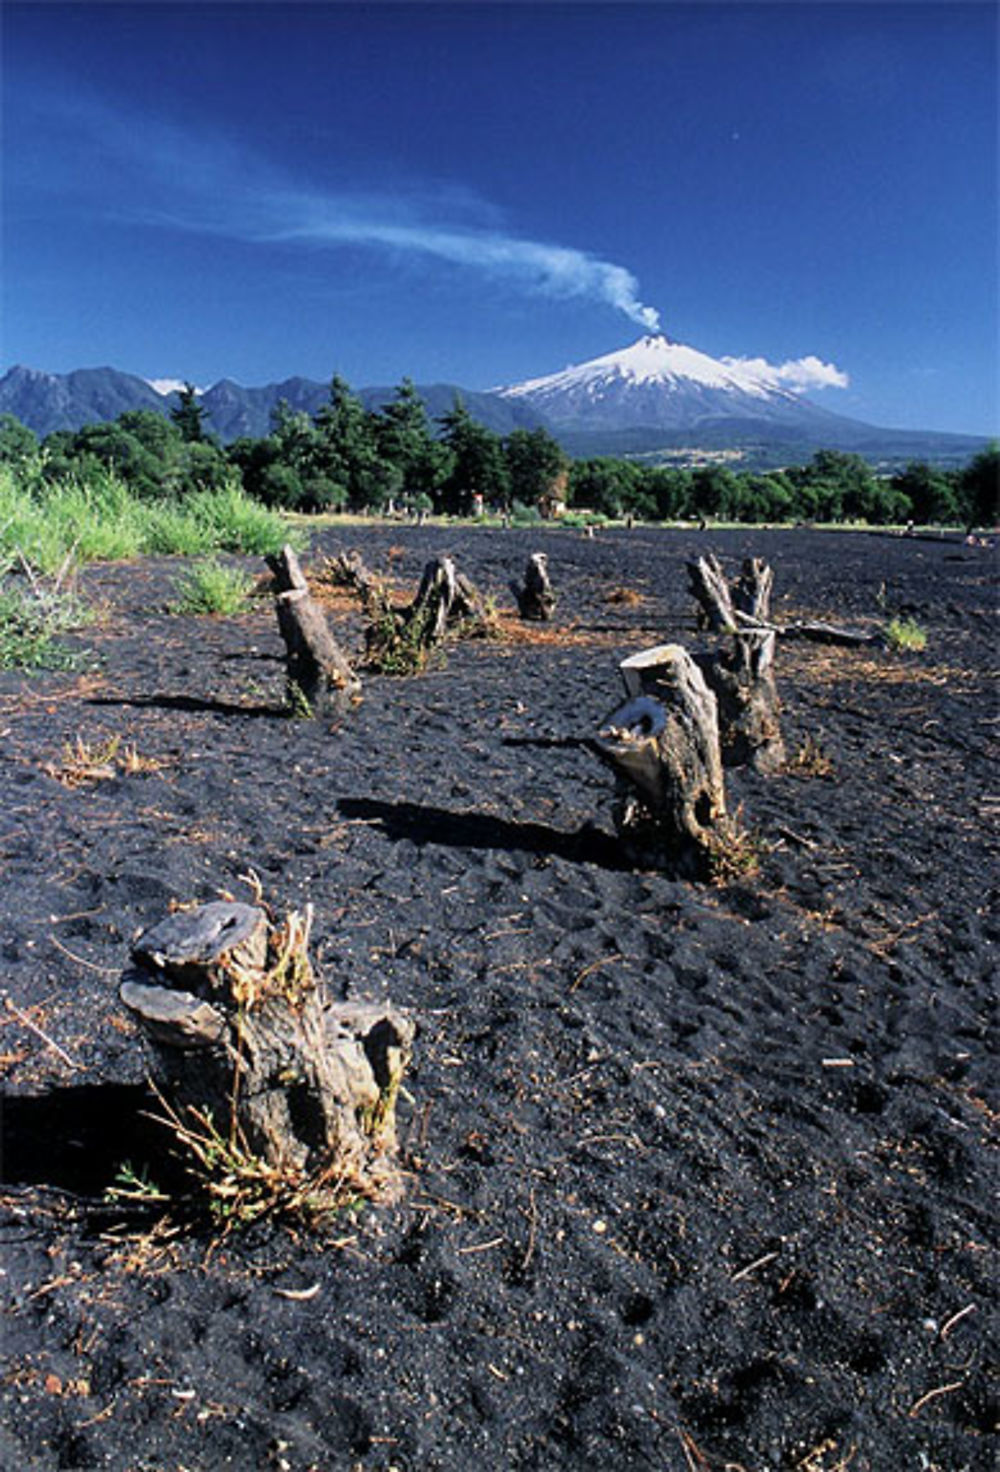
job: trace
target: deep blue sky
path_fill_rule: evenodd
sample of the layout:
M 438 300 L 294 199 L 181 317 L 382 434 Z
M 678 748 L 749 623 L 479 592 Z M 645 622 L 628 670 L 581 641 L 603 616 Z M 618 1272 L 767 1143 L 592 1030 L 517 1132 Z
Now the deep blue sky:
M 668 335 L 711 354 L 785 362 L 813 356 L 849 376 L 849 387 L 808 390 L 825 407 L 885 425 L 997 432 L 997 8 L 991 3 L 552 4 L 7 3 L 3 6 L 3 331 L 0 360 L 57 372 L 105 363 L 145 376 L 265 383 L 296 374 L 325 380 L 338 370 L 354 385 L 445 380 L 478 389 L 542 374 L 630 343 L 657 314 Z

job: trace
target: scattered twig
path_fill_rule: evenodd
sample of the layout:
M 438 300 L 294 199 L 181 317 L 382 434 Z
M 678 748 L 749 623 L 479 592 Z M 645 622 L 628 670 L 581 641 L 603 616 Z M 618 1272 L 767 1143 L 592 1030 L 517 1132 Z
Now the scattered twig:
M 320 1292 L 321 1284 L 317 1282 L 307 1288 L 299 1290 L 276 1287 L 273 1291 L 275 1295 L 290 1301 L 299 1302 L 311 1301 Z M 353 1238 L 344 1240 L 356 1240 Z
M 780 1255 L 777 1249 L 761 1256 L 741 1269 L 731 1276 L 730 1280 L 733 1284 L 745 1278 L 755 1271 L 773 1261 Z
M 490 1250 L 500 1245 L 507 1239 L 501 1235 L 482 1243 L 473 1244 L 458 1248 L 458 1253 L 461 1255 L 471 1254 Z
M 964 1386 L 964 1380 L 959 1380 L 931 1389 L 920 1397 L 911 1407 L 909 1413 L 909 1417 L 915 1417 L 923 1407 L 931 1401 L 939 1397 L 952 1392 Z
M 120 974 L 120 968 L 113 968 L 103 967 L 89 961 L 75 953 L 66 946 L 54 935 L 49 935 L 49 941 L 61 952 L 74 962 L 88 969 L 107 975 L 116 975 Z
M 9 1012 L 24 1026 L 36 1035 L 73 1069 L 79 1068 L 81 1065 L 71 1058 L 69 1054 L 23 1012 L 15 1006 L 8 996 L 3 999 Z
M 535 1245 L 537 1226 L 537 1211 L 534 1188 L 533 1187 L 529 1193 L 529 1234 L 527 1246 L 521 1262 L 521 1271 L 526 1271 L 533 1257 Z
M 809 850 L 814 851 L 822 846 L 818 843 L 804 836 L 797 833 L 787 826 L 780 826 L 777 831 L 779 835 L 798 846 Z
M 587 976 L 600 967 L 622 959 L 621 953 L 614 953 L 608 956 L 600 958 L 584 967 L 577 975 L 568 990 L 570 994 L 576 990 Z
M 678 1426 L 676 1430 L 690 1472 L 711 1472 L 710 1464 L 693 1439 L 684 1429 Z
M 955 1326 L 968 1315 L 976 1311 L 977 1304 L 971 1303 L 951 1316 L 942 1327 L 940 1331 L 940 1339 L 943 1341 Z

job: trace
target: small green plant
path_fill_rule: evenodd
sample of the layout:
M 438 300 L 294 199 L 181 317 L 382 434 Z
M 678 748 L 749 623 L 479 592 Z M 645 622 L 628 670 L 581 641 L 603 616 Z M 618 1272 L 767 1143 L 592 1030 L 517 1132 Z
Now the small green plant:
M 229 485 L 221 489 L 198 492 L 187 497 L 183 504 L 184 510 L 206 530 L 214 546 L 222 550 L 263 556 L 278 552 L 286 542 L 300 548 L 305 539 L 300 531 L 291 530 L 279 515 L 249 498 L 239 485 Z
M 144 509 L 144 550 L 151 554 L 197 556 L 212 553 L 217 544 L 211 528 L 188 512 L 183 505 L 155 503 Z
M 18 564 L 18 573 L 0 588 L 0 669 L 19 668 L 23 669 L 70 668 L 74 662 L 74 654 L 58 642 L 58 635 L 80 627 L 91 617 L 72 589 L 72 556 L 66 556 L 58 573 L 46 578 L 18 550 L 9 558 L 8 567 Z
M 314 718 L 315 712 L 312 704 L 302 687 L 296 681 L 289 681 L 286 690 L 285 712 L 291 719 L 304 720 L 310 720 Z
M 195 563 L 175 584 L 179 597 L 172 610 L 182 614 L 234 616 L 243 610 L 253 581 L 248 575 L 238 569 L 226 566 L 211 558 Z
M 716 834 L 708 850 L 707 861 L 708 879 L 711 884 L 728 884 L 738 879 L 753 877 L 759 870 L 763 846 L 760 837 L 756 832 L 743 826 L 741 808 L 724 828 Z
M 922 626 L 910 617 L 896 616 L 889 621 L 885 629 L 885 637 L 887 645 L 892 652 L 919 652 L 925 650 L 927 643 L 927 635 Z
M 185 1119 L 158 1093 L 163 1115 L 152 1116 L 168 1128 L 189 1162 L 189 1171 L 213 1218 L 224 1234 L 247 1227 L 266 1217 L 315 1227 L 361 1204 L 366 1195 L 360 1183 L 347 1178 L 341 1168 L 311 1173 L 291 1166 L 273 1166 L 253 1152 L 239 1128 L 222 1132 L 208 1111 L 187 1106 Z
M 105 1199 L 110 1202 L 126 1202 L 144 1205 L 169 1204 L 170 1197 L 148 1178 L 144 1167 L 137 1171 L 129 1161 L 125 1161 L 116 1174 L 114 1183 L 105 1190 Z
M 63 625 L 53 621 L 49 612 L 17 591 L 0 590 L 0 669 L 19 669 L 30 670 L 68 668 L 74 663 L 72 653 L 57 642 L 55 634 Z
M 365 632 L 365 666 L 374 672 L 394 676 L 406 676 L 420 673 L 425 669 L 433 650 L 428 647 L 426 639 L 426 617 L 417 616 L 408 620 L 400 618 L 387 601 L 370 604 L 369 622 Z

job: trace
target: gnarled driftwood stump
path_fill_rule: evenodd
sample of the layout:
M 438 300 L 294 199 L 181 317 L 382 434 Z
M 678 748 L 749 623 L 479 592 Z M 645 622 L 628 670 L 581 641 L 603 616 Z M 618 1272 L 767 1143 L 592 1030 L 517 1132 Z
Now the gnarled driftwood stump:
M 394 1170 L 396 1093 L 412 1047 L 413 1022 L 390 1006 L 329 1003 L 307 957 L 311 911 L 275 926 L 261 907 L 222 901 L 175 913 L 144 934 L 132 949 L 133 966 L 120 985 L 120 999 L 141 1025 L 151 1055 L 153 1079 L 179 1123 L 207 1121 L 238 1150 L 260 1162 L 284 1181 L 340 1196 L 394 1194 L 398 1175 Z

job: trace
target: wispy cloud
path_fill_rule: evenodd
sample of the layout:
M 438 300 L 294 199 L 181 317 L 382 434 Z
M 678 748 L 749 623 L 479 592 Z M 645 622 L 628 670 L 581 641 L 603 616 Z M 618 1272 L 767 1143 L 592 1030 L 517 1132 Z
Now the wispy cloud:
M 153 227 L 224 236 L 264 248 L 278 244 L 316 248 L 364 247 L 388 255 L 420 257 L 449 263 L 519 290 L 554 298 L 578 298 L 608 305 L 648 330 L 659 329 L 659 313 L 640 299 L 638 282 L 629 269 L 577 247 L 526 237 L 510 226 L 493 204 L 470 195 L 464 188 L 431 181 L 378 191 L 303 189 L 272 162 L 257 156 L 239 142 L 153 117 L 127 118 L 98 99 L 78 91 L 60 103 L 61 122 L 78 150 L 82 148 L 103 159 L 108 186 L 102 205 L 119 219 L 131 219 Z
M 400 224 L 395 206 L 388 204 L 382 211 L 376 206 L 360 211 L 348 200 L 324 199 L 298 203 L 299 219 L 290 225 L 288 203 L 294 220 L 295 196 L 283 202 L 281 213 L 285 223 L 271 239 L 298 240 L 333 245 L 353 243 L 431 257 L 474 270 L 548 296 L 562 298 L 577 297 L 605 303 L 651 331 L 659 328 L 659 313 L 639 300 L 637 279 L 627 269 L 576 248 L 525 238 L 499 230 L 416 221 Z
M 826 388 L 847 388 L 850 382 L 848 374 L 833 364 L 824 362 L 814 355 L 808 355 L 799 359 L 786 361 L 779 365 L 772 364 L 763 358 L 741 358 L 727 357 L 720 359 L 724 364 L 747 373 L 770 386 L 787 387 L 797 391 L 816 390 Z

